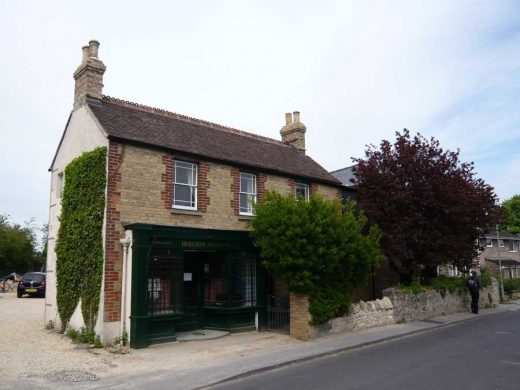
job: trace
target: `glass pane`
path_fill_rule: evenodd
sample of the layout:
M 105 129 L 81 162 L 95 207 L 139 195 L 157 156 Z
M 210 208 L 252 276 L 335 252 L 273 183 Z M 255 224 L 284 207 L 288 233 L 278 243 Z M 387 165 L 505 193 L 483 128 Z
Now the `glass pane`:
M 254 198 L 252 195 L 244 194 L 240 194 L 240 212 L 243 213 L 247 213 L 251 214 L 253 210 L 252 205 L 254 202 Z
M 170 253 L 158 250 L 153 252 L 148 261 L 148 273 L 147 286 L 148 310 L 150 315 L 157 315 L 171 313 L 180 313 L 183 311 L 182 302 L 182 281 L 183 261 L 181 253 Z
M 174 200 L 173 204 L 176 205 L 190 207 L 195 207 L 195 193 L 194 188 L 186 185 L 176 184 L 174 186 Z
M 245 174 L 241 174 L 240 181 L 240 192 L 249 193 L 253 193 L 253 180 L 251 176 L 252 175 Z

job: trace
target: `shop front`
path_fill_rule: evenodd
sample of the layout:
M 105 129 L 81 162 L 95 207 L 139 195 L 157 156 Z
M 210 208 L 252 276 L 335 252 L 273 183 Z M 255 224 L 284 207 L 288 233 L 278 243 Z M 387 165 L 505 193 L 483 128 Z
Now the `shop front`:
M 200 329 L 226 330 L 232 332 L 247 331 L 262 328 L 266 323 L 265 294 L 265 270 L 260 264 L 258 253 L 252 245 L 249 232 L 175 227 L 140 224 L 134 224 L 124 227 L 132 232 L 131 299 L 130 328 L 130 345 L 134 348 L 143 348 L 151 344 L 176 340 L 176 332 Z

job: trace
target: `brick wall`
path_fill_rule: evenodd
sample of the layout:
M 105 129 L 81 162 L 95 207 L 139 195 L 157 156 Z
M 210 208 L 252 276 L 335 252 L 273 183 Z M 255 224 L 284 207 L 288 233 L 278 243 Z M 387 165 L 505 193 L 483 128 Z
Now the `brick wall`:
M 312 328 L 310 324 L 311 316 L 309 312 L 309 304 L 308 295 L 295 293 L 290 293 L 290 336 L 302 340 L 306 340 L 310 339 L 312 332 Z
M 121 236 L 122 228 L 120 222 L 120 213 L 118 210 L 118 204 L 121 198 L 120 185 L 122 177 L 121 174 L 121 167 L 124 156 L 124 147 L 110 141 L 108 151 L 108 175 L 107 194 L 106 215 L 105 238 L 105 249 L 104 290 L 104 313 L 105 311 L 104 321 L 111 322 L 120 320 L 121 298 L 121 279 L 122 261 L 121 261 L 119 240 Z

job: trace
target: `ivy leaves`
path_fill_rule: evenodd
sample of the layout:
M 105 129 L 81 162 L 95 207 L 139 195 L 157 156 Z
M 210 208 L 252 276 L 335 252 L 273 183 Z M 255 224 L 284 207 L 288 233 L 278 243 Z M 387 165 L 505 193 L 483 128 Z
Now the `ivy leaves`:
M 96 322 L 99 305 L 103 266 L 103 251 L 102 232 L 105 203 L 106 171 L 106 148 L 102 147 L 86 153 L 72 161 L 65 169 L 65 184 L 62 197 L 62 208 L 56 248 L 57 260 L 56 266 L 57 280 L 57 301 L 58 311 L 62 324 L 62 331 L 64 331 L 80 300 L 86 330 L 93 330 Z

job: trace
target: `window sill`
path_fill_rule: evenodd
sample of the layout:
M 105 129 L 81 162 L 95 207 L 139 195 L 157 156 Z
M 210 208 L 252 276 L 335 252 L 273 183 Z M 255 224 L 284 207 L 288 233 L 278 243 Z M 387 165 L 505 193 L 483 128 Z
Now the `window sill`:
M 249 221 L 253 219 L 255 217 L 252 215 L 239 215 L 238 218 L 240 220 L 244 220 Z
M 203 213 L 199 211 L 191 210 L 178 209 L 172 208 L 171 213 L 173 214 L 188 215 L 195 216 L 199 216 L 199 217 L 203 215 Z

